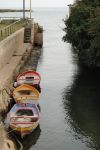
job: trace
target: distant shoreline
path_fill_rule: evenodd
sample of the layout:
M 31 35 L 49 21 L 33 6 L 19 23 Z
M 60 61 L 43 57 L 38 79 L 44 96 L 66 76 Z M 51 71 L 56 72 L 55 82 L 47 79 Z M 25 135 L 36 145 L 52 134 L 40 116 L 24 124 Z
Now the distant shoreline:
M 23 12 L 23 10 L 21 9 L 0 9 L 0 13 L 11 12 Z M 28 9 L 26 9 L 25 12 L 30 12 L 30 10 Z M 33 10 L 32 11 L 33 13 Z

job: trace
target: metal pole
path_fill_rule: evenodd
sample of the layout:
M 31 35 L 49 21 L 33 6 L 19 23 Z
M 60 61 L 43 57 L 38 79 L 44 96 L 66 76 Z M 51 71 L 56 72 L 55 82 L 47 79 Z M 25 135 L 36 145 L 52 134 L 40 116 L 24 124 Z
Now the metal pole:
M 31 0 L 30 1 L 30 20 L 31 18 Z
M 23 19 L 25 19 L 25 0 L 23 0 Z

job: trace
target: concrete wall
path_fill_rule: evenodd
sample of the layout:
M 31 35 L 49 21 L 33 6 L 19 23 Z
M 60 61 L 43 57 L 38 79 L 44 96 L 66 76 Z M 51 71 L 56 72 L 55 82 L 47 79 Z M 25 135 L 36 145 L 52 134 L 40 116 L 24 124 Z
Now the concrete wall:
M 20 50 L 23 46 L 24 42 L 23 44 L 24 38 L 24 28 L 21 29 L 17 31 L 13 34 L 8 37 L 2 41 L 0 43 L 0 70 L 3 68 L 6 63 L 8 63 L 14 53 L 14 52 L 19 51 L 20 51 Z
M 39 28 L 44 29 L 40 26 L 38 25 L 40 24 L 36 23 L 34 25 L 34 45 L 37 46 L 41 46 L 42 48 L 43 42 L 43 32 L 39 32 Z
M 31 42 L 33 46 L 34 44 L 34 34 L 35 30 L 34 23 L 33 23 L 31 31 Z
M 20 69 L 23 67 L 25 62 L 26 62 L 30 55 L 31 51 L 33 48 L 32 44 L 27 43 L 26 45 L 24 42 L 24 46 L 22 50 L 21 48 L 18 54 L 18 52 L 14 53 L 14 57 L 13 55 L 11 59 L 10 59 L 8 64 L 7 64 L 1 69 L 0 74 L 0 112 L 7 110 L 5 111 L 7 111 L 9 100 L 8 102 L 11 92 L 12 90 L 13 92 L 13 84 L 14 80 L 19 73 Z

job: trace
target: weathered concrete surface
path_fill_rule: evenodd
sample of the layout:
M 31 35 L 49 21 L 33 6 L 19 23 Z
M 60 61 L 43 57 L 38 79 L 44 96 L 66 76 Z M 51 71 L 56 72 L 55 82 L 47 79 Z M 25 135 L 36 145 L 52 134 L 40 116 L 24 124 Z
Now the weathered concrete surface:
M 23 44 L 24 38 L 24 28 L 21 29 L 17 31 L 13 34 L 9 36 L 2 41 L 0 43 L 0 70 L 4 67 L 6 63 L 8 63 L 14 53 L 14 52 L 19 51 L 22 49 L 23 49 L 24 43 Z
M 25 63 L 30 56 L 31 50 L 34 54 L 34 61 L 37 62 L 37 57 L 36 53 L 37 53 L 36 49 L 33 48 L 35 42 L 35 38 L 37 42 L 37 46 L 38 44 L 39 46 L 38 41 L 41 45 L 41 41 L 44 39 L 41 39 L 43 35 L 42 36 L 43 32 L 41 35 L 38 35 L 38 30 L 39 26 L 37 23 L 35 27 L 34 24 L 31 31 L 31 39 L 30 43 L 24 43 L 24 28 L 23 28 L 11 35 L 1 42 L 0 43 L 0 70 L 1 68 L 0 75 L 0 111 L 4 111 L 7 110 L 9 102 L 9 95 L 13 89 L 13 83 L 16 76 L 17 75 L 18 75 L 20 71 L 23 67 Z M 36 64 L 35 67 L 37 64 L 36 62 Z
M 8 104 L 9 102 L 8 101 L 10 92 L 13 90 L 13 85 L 14 77 L 18 74 L 20 69 L 22 68 L 28 57 L 29 56 L 32 49 L 33 48 L 31 44 L 24 44 L 23 48 L 19 51 L 18 51 L 15 53 L 14 54 L 10 60 L 9 63 L 7 63 L 1 71 L 0 74 L 0 111 L 5 110 L 7 110 Z M 5 90 L 4 89 L 6 89 L 7 93 L 6 93 L 2 92 Z
M 31 52 L 29 58 L 28 60 L 27 58 L 27 63 L 25 63 L 23 67 L 20 69 L 20 73 L 27 70 L 32 70 L 36 71 L 37 69 L 38 62 L 42 53 L 42 48 L 38 47 L 34 47 Z
M 38 46 L 41 46 L 42 48 L 43 42 L 43 33 L 40 33 L 38 32 L 35 37 L 34 44 Z
M 35 31 L 35 27 L 33 23 L 31 30 L 31 42 L 34 46 L 34 41 Z
M 42 48 L 43 42 L 43 31 L 40 32 L 40 28 L 42 30 L 44 29 L 40 26 L 38 25 L 40 24 L 36 23 L 34 25 L 34 45 L 37 46 L 41 46 Z

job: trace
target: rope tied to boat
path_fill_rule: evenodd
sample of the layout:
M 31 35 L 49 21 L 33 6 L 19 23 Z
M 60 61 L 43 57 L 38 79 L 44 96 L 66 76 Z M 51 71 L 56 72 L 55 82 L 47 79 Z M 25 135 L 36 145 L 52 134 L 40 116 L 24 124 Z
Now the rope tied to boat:
M 1 136 L 0 137 L 1 138 L 2 138 L 5 137 L 3 138 L 8 137 L 9 133 L 10 133 L 16 130 L 18 126 L 17 127 L 4 134 Z M 23 150 L 23 146 L 21 142 L 20 142 L 15 134 L 14 133 L 15 139 L 16 137 L 17 142 L 20 146 L 20 149 L 18 150 Z M 4 127 L 2 121 L 0 125 Z M 5 140 L 6 142 L 6 139 Z M 1 141 L 1 143 L 2 143 L 2 142 Z

